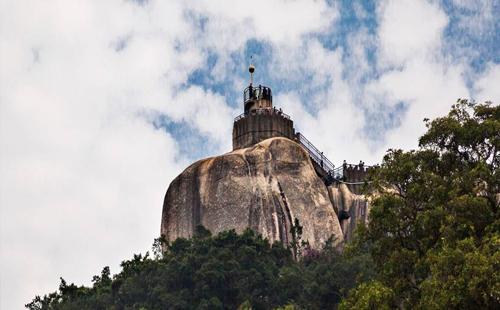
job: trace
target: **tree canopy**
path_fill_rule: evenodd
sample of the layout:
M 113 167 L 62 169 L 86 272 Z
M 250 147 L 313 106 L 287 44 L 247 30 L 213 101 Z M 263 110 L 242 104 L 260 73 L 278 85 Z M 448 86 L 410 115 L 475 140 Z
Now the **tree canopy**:
M 286 248 L 280 243 L 271 245 L 251 230 L 246 230 L 241 236 L 230 230 L 214 236 L 200 226 L 198 232 L 193 239 L 178 239 L 167 245 L 165 251 L 161 250 L 156 242 L 155 255 L 135 255 L 133 259 L 121 262 L 122 271 L 111 278 L 109 268 L 105 267 L 99 276 L 94 276 L 92 287 L 69 285 L 62 278 L 59 290 L 43 297 L 38 296 L 26 306 L 30 309 L 235 309 L 263 309 L 300 306 L 312 309 L 333 308 L 347 293 L 348 289 L 354 287 L 357 278 L 370 277 L 368 265 L 361 255 L 351 260 L 346 259 L 333 248 L 330 242 L 326 244 L 323 253 L 316 252 L 305 247 L 302 252 L 303 259 L 299 262 L 294 260 L 291 248 Z
M 419 139 L 419 149 L 415 151 L 389 150 L 379 168 L 374 170 L 370 178 L 372 204 L 369 223 L 366 228 L 358 231 L 361 245 L 368 246 L 377 272 L 377 281 L 370 284 L 360 284 L 344 304 L 347 309 L 360 300 L 377 300 L 369 295 L 381 293 L 391 297 L 380 300 L 382 306 L 389 302 L 402 308 L 439 309 L 498 309 L 500 305 L 500 221 L 498 212 L 500 187 L 499 165 L 500 161 L 500 108 L 489 103 L 481 104 L 472 103 L 466 100 L 459 100 L 452 108 L 448 115 L 431 121 L 426 120 L 428 131 Z

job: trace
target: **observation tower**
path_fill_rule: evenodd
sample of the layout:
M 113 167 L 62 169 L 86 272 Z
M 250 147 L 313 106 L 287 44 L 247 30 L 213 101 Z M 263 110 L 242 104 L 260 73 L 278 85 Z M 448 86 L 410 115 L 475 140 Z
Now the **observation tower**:
M 235 118 L 233 126 L 233 150 L 245 148 L 272 137 L 285 137 L 295 141 L 295 131 L 293 122 L 289 116 L 283 113 L 281 109 L 277 109 L 273 106 L 272 99 L 272 89 L 264 85 L 253 86 L 253 75 L 255 71 L 255 66 L 249 65 L 250 78 L 250 82 L 248 87 L 244 91 L 244 112 Z
M 314 168 L 319 177 L 324 181 L 327 186 L 337 183 L 345 183 L 352 192 L 360 195 L 361 189 L 368 172 L 372 167 L 365 165 L 361 160 L 359 164 L 349 164 L 344 161 L 342 165 L 337 167 L 316 147 L 303 135 L 295 131 L 293 122 L 289 116 L 273 106 L 272 89 L 264 85 L 253 86 L 253 75 L 255 71 L 255 66 L 249 65 L 250 79 L 249 87 L 245 88 L 243 96 L 244 112 L 235 118 L 233 126 L 233 150 L 246 148 L 272 137 L 285 137 L 300 144 L 308 153 Z

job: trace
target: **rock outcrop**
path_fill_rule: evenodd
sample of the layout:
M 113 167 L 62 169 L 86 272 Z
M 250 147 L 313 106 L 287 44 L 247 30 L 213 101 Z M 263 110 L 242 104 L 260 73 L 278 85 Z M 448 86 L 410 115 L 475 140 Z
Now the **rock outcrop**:
M 213 233 L 231 229 L 241 232 L 248 227 L 272 241 L 291 242 L 292 238 L 290 230 L 296 218 L 303 228 L 302 240 L 308 241 L 311 247 L 318 249 L 332 236 L 337 243 L 343 242 L 345 234 L 349 239 L 356 220 L 367 216 L 361 210 L 361 196 L 352 194 L 346 186 L 327 188 L 323 182 L 317 175 L 306 151 L 297 143 L 286 138 L 279 137 L 268 139 L 250 147 L 238 150 L 219 156 L 201 160 L 191 165 L 170 184 L 164 200 L 161 228 L 161 232 L 169 241 L 181 237 L 191 237 L 196 227 L 201 224 Z M 347 212 L 351 217 L 340 224 L 336 210 Z
M 339 216 L 340 221 L 343 234 L 345 240 L 349 240 L 352 239 L 355 228 L 361 222 L 366 223 L 368 222 L 369 208 L 369 204 L 365 196 L 352 193 L 348 186 L 345 184 L 336 184 L 328 187 L 331 201 L 335 211 Z

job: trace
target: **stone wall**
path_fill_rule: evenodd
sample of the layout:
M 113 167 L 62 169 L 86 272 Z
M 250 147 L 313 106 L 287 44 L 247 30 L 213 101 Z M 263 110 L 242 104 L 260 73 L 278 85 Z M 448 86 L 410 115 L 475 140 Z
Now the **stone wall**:
M 344 181 L 347 182 L 347 186 L 351 192 L 357 194 L 361 194 L 363 186 L 362 182 L 364 182 L 368 174 L 370 168 L 365 166 L 362 164 L 355 165 L 347 164 L 343 164 L 343 171 Z M 348 184 L 350 183 L 361 183 L 359 184 Z
M 292 140 L 295 138 L 295 132 L 292 120 L 280 111 L 271 107 L 270 109 L 260 109 L 252 110 L 234 122 L 233 131 L 233 150 L 249 147 L 266 139 L 274 137 L 285 137 Z

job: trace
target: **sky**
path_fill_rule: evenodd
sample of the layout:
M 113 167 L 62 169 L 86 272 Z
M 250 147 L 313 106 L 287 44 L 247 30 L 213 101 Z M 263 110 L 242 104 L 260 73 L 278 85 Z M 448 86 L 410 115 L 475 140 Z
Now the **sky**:
M 110 266 L 113 274 L 119 272 L 119 263 L 137 253 L 145 253 L 159 234 L 163 198 L 169 183 L 193 161 L 231 151 L 232 120 L 243 111 L 242 92 L 249 80 L 247 69 L 251 58 L 256 68 L 255 83 L 272 87 L 274 105 L 293 117 L 296 128 L 320 149 L 333 163 L 365 161 L 368 165 L 378 163 L 388 148 L 412 149 L 417 147 L 417 139 L 425 130 L 423 119 L 445 115 L 458 98 L 500 103 L 500 1 L 417 0 L 379 1 L 319 1 L 292 0 L 262 1 L 58 0 L 0 0 L 0 309 L 20 309 L 35 296 L 56 290 L 61 276 L 70 283 L 90 285 L 93 275 L 99 274 L 104 266 Z

